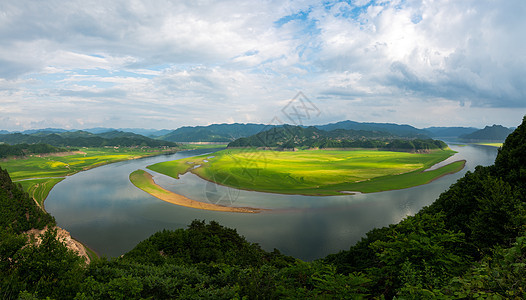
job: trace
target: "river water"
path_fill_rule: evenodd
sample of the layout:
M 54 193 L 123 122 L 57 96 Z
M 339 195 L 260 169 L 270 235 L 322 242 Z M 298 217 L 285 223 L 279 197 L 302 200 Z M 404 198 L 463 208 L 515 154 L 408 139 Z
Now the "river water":
M 203 180 L 192 174 L 184 175 L 178 180 L 150 171 L 157 183 L 170 190 L 196 200 L 227 205 L 267 208 L 272 210 L 257 214 L 215 212 L 182 207 L 162 201 L 133 186 L 129 180 L 129 173 L 155 163 L 213 152 L 209 149 L 189 151 L 110 164 L 69 176 L 53 188 L 45 202 L 45 209 L 54 216 L 59 226 L 69 231 L 76 238 L 100 254 L 109 257 L 118 256 L 130 250 L 140 241 L 160 230 L 184 228 L 195 219 L 210 221 L 215 220 L 227 227 L 234 228 L 249 241 L 258 243 L 269 252 L 275 248 L 285 254 L 309 261 L 347 249 L 372 229 L 394 223 L 430 204 L 454 182 L 476 166 L 493 164 L 498 148 L 474 145 L 461 146 L 450 144 L 450 148 L 458 152 L 452 160 L 467 159 L 466 167 L 460 172 L 443 177 L 429 184 L 401 190 L 366 194 L 319 197 L 315 196 L 283 195 L 237 190 L 216 185 Z

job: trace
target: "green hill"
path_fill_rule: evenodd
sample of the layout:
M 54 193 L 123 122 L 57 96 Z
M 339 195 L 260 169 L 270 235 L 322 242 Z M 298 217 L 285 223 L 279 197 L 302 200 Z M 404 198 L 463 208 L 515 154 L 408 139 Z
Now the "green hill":
M 177 129 L 166 135 L 159 137 L 159 139 L 175 142 L 230 142 L 238 138 L 253 135 L 269 127 L 267 125 L 259 124 L 243 124 L 235 123 L 233 124 L 213 124 L 208 126 L 182 127 Z
M 487 126 L 483 129 L 476 131 L 472 133 L 460 136 L 461 140 L 472 141 L 470 142 L 482 141 L 501 142 L 505 140 L 506 138 L 513 130 L 499 125 L 494 125 L 492 126 Z
M 312 126 L 306 127 L 285 125 L 281 127 L 275 127 L 252 136 L 235 140 L 228 145 L 229 148 L 240 147 L 272 148 L 283 149 L 306 148 L 318 148 L 322 149 L 331 148 L 370 148 L 395 150 L 414 151 L 438 149 L 444 149 L 448 146 L 441 141 L 403 138 L 386 132 L 355 130 L 336 129 L 331 131 L 324 131 Z
M 524 299 L 526 295 L 526 236 L 524 232 L 526 220 L 526 116 L 522 124 L 508 136 L 493 166 L 478 167 L 456 182 L 430 206 L 396 224 L 371 230 L 361 241 L 345 250 L 314 262 L 304 262 L 281 254 L 276 250 L 269 252 L 239 236 L 235 230 L 224 227 L 215 222 L 194 221 L 187 229 L 159 232 L 140 243 L 132 250 L 118 258 L 96 260 L 87 266 L 61 243 L 56 240 L 53 232 L 46 233 L 40 246 L 31 245 L 21 231 L 48 223 L 45 216 L 31 208 L 31 202 L 18 186 L 12 184 L 7 173 L 0 170 L 0 194 L 2 218 L 0 229 L 0 291 L 3 299 L 150 299 L 363 299 Z
M 315 126 L 316 128 L 327 131 L 331 131 L 337 129 L 355 130 L 370 131 L 375 131 L 384 132 L 401 137 L 416 138 L 424 139 L 429 138 L 429 132 L 422 129 L 418 129 L 410 125 L 404 125 L 389 123 L 378 123 L 364 122 L 364 123 L 352 121 L 346 120 L 348 121 L 344 121 L 323 125 L 319 125 Z
M 55 133 L 50 133 L 45 131 L 41 131 L 33 134 L 14 133 L 6 134 L 0 134 L 0 142 L 6 143 L 11 145 L 18 144 L 48 144 L 57 147 L 97 147 L 114 146 L 131 147 L 136 146 L 159 147 L 176 147 L 176 143 L 149 138 L 144 136 L 128 132 L 114 131 L 95 134 L 84 131 L 65 132 Z

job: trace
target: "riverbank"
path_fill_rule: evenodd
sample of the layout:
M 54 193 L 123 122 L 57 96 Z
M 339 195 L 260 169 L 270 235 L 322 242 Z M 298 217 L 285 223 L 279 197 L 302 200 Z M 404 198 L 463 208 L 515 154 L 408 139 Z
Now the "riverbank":
M 229 149 L 217 152 L 213 156 L 205 155 L 150 165 L 148 169 L 176 178 L 185 173 L 190 172 L 210 182 L 242 190 L 281 194 L 287 194 L 313 196 L 327 196 L 342 195 L 342 191 L 354 191 L 369 193 L 401 189 L 426 184 L 443 176 L 462 170 L 465 162 L 457 161 L 431 171 L 425 171 L 430 167 L 451 157 L 456 152 L 449 150 L 441 150 L 428 153 L 417 153 L 378 151 L 365 149 L 349 151 L 341 150 L 305 150 L 290 152 L 249 149 Z
M 264 210 L 264 209 L 246 207 L 231 207 L 202 202 L 193 200 L 181 195 L 174 193 L 163 188 L 155 183 L 151 174 L 143 170 L 136 170 L 129 175 L 130 180 L 135 186 L 149 194 L 163 201 L 182 206 L 197 209 L 228 212 L 245 213 L 258 213 Z
M 71 152 L 46 155 L 35 155 L 23 158 L 19 157 L 13 159 L 1 161 L 0 165 L 9 172 L 14 182 L 20 183 L 25 191 L 29 193 L 35 200 L 40 207 L 44 208 L 44 202 L 52 188 L 66 177 L 84 171 L 112 163 L 129 160 L 166 154 L 176 153 L 180 149 L 171 149 L 165 150 L 150 148 L 145 149 L 133 148 L 83 148 L 82 151 Z

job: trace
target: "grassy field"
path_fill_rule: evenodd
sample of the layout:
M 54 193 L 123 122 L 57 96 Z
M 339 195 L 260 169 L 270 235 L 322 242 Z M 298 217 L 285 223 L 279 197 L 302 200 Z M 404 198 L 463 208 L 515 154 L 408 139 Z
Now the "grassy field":
M 58 183 L 65 178 L 48 178 L 46 179 L 34 179 L 19 181 L 25 191 L 29 193 L 29 195 L 35 199 L 40 206 L 43 206 L 43 202 L 47 197 L 52 188 Z
M 474 144 L 487 146 L 498 147 L 502 147 L 503 145 L 503 143 L 476 143 Z
M 24 190 L 30 193 L 41 206 L 52 187 L 59 182 L 66 176 L 74 174 L 80 171 L 115 162 L 164 153 L 160 150 L 128 148 L 82 148 L 79 152 L 56 155 L 31 156 L 31 157 L 11 159 L 0 161 L 0 166 L 8 171 L 13 181 L 18 182 L 23 186 Z
M 207 180 L 236 188 L 276 193 L 316 195 L 337 195 L 344 191 L 375 192 L 409 187 L 424 184 L 446 174 L 457 172 L 463 168 L 465 162 L 457 162 L 429 172 L 424 172 L 424 170 L 454 154 L 452 150 L 436 151 L 429 153 L 416 153 L 364 150 L 347 151 L 331 150 L 307 150 L 294 152 L 238 149 L 227 149 L 212 154 L 156 164 L 147 168 L 176 178 L 180 175 L 190 171 Z

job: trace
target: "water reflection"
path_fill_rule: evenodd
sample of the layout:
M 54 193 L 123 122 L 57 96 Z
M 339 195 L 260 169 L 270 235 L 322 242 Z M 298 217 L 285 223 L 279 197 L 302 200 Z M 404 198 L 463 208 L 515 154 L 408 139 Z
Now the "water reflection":
M 190 151 L 169 155 L 111 164 L 74 175 L 60 182 L 51 192 L 46 202 L 46 209 L 56 218 L 58 225 L 70 231 L 72 235 L 103 255 L 118 256 L 131 249 L 139 242 L 158 230 L 184 228 L 194 219 L 215 220 L 226 226 L 235 228 L 250 241 L 258 243 L 267 250 L 278 249 L 284 253 L 306 260 L 320 258 L 343 249 L 347 249 L 371 229 L 400 221 L 404 217 L 415 213 L 424 206 L 431 204 L 437 197 L 468 170 L 473 170 L 476 165 L 488 165 L 493 163 L 498 149 L 472 145 L 462 147 L 451 145 L 452 149 L 458 151 L 454 159 L 467 159 L 466 168 L 461 172 L 441 178 L 427 185 L 401 190 L 368 194 L 323 197 L 273 194 L 244 191 L 238 191 L 234 205 L 268 208 L 275 210 L 258 214 L 225 213 L 200 210 L 178 206 L 161 201 L 134 187 L 129 181 L 128 175 L 135 170 L 158 162 L 207 153 L 209 150 Z M 186 174 L 179 180 L 155 173 L 154 178 L 157 183 L 168 189 L 196 200 L 207 201 L 207 182 L 192 174 Z

